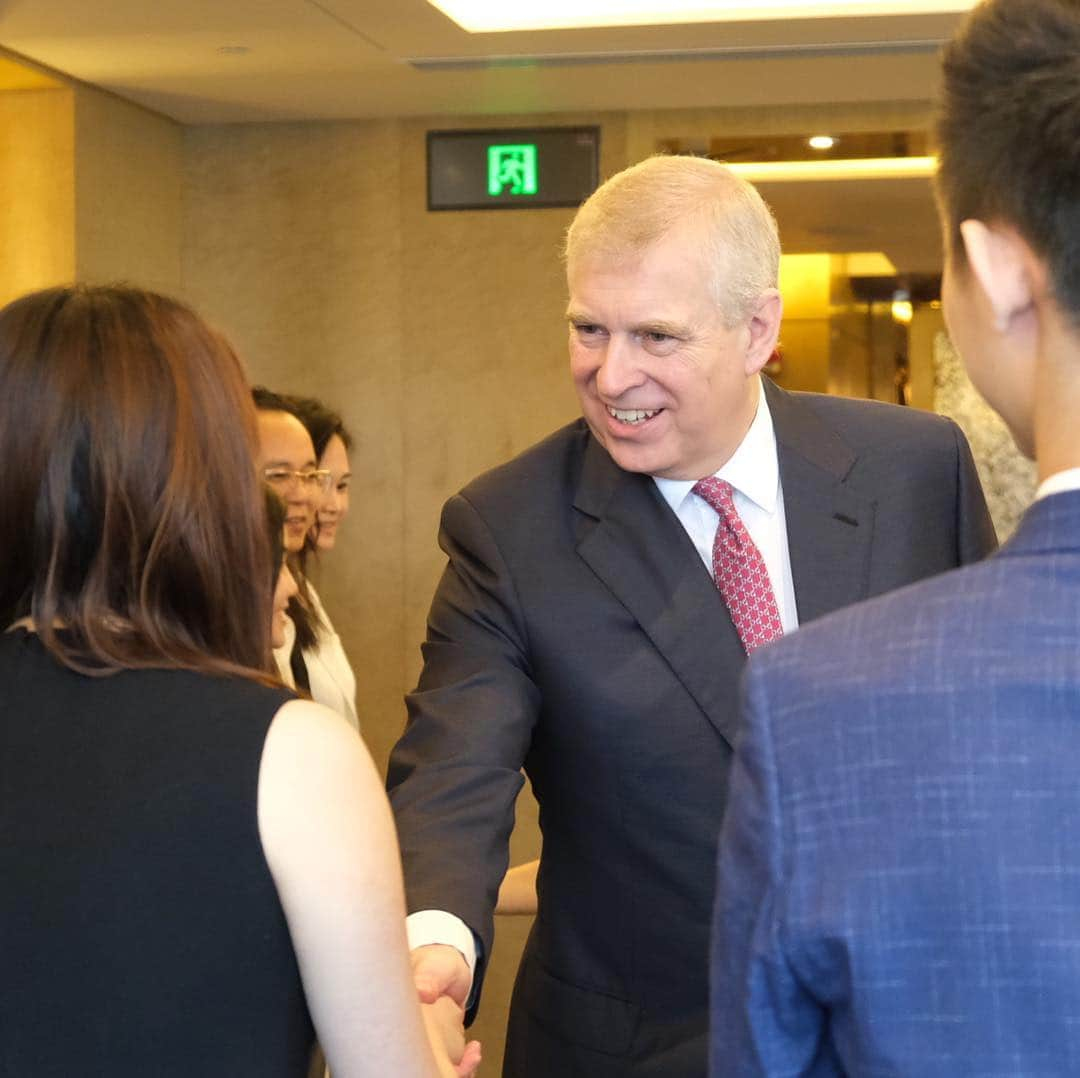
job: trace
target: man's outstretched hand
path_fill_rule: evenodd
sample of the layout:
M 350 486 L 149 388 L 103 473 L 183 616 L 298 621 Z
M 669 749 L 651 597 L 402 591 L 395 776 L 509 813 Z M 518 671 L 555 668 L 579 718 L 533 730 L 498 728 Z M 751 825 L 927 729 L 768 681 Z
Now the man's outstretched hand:
M 423 1005 L 430 1035 L 438 1038 L 453 1064 L 458 1078 L 472 1078 L 481 1060 L 480 1044 L 476 1041 L 466 1042 L 464 1028 L 464 1006 L 472 985 L 472 974 L 462 954 L 451 945 L 431 944 L 416 948 L 410 953 L 414 978 L 420 1000 Z

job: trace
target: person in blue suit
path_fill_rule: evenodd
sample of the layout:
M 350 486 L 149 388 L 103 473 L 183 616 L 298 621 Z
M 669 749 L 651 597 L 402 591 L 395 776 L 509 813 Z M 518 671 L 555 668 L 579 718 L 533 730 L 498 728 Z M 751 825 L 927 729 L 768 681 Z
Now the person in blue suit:
M 974 381 L 1039 468 L 1039 493 L 1012 539 L 989 559 L 829 616 L 755 653 L 744 681 L 744 722 L 737 743 L 720 846 L 711 961 L 711 1075 L 1046 1076 L 1080 1074 L 1080 8 L 1078 0 L 989 0 L 975 9 L 945 53 L 939 193 L 947 249 L 943 299 L 949 328 Z

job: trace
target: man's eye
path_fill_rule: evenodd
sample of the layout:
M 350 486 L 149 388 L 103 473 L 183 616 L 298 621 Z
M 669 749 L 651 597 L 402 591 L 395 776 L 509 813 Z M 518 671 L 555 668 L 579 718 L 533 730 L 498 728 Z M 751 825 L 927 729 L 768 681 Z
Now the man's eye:
M 276 484 L 287 483 L 291 477 L 291 473 L 283 470 L 269 470 L 264 473 L 265 481 L 271 484 Z
M 656 356 L 666 356 L 675 352 L 680 347 L 680 338 L 664 331 L 655 330 L 653 331 L 644 331 L 638 336 L 643 349 L 650 354 Z
M 581 336 L 595 336 L 602 332 L 601 327 L 595 324 L 585 323 L 574 323 L 573 327 L 576 333 Z

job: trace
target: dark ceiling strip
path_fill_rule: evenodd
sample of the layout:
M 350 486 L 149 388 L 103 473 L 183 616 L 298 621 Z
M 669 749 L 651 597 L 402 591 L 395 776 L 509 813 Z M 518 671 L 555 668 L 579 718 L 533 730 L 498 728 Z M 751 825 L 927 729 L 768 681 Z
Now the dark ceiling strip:
M 404 61 L 419 70 L 437 71 L 452 70 L 469 70 L 506 67 L 573 66 L 628 63 L 652 63 L 729 60 L 757 60 L 783 58 L 851 57 L 890 54 L 930 54 L 938 51 L 945 44 L 944 39 L 919 39 L 899 41 L 830 42 L 814 44 L 782 44 L 747 47 L 734 46 L 702 49 L 684 49 L 503 55 L 476 57 L 407 57 Z

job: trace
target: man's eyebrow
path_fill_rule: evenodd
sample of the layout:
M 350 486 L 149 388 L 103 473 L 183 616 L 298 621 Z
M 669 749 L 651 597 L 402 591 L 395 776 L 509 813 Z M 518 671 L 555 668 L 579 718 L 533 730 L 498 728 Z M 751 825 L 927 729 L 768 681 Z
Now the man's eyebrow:
M 565 316 L 568 322 L 578 322 L 588 324 L 594 324 L 594 320 L 584 311 L 573 307 L 568 307 Z
M 658 333 L 675 337 L 683 336 L 686 332 L 685 326 L 660 319 L 643 322 L 632 327 L 632 332 L 636 334 L 649 333 Z

